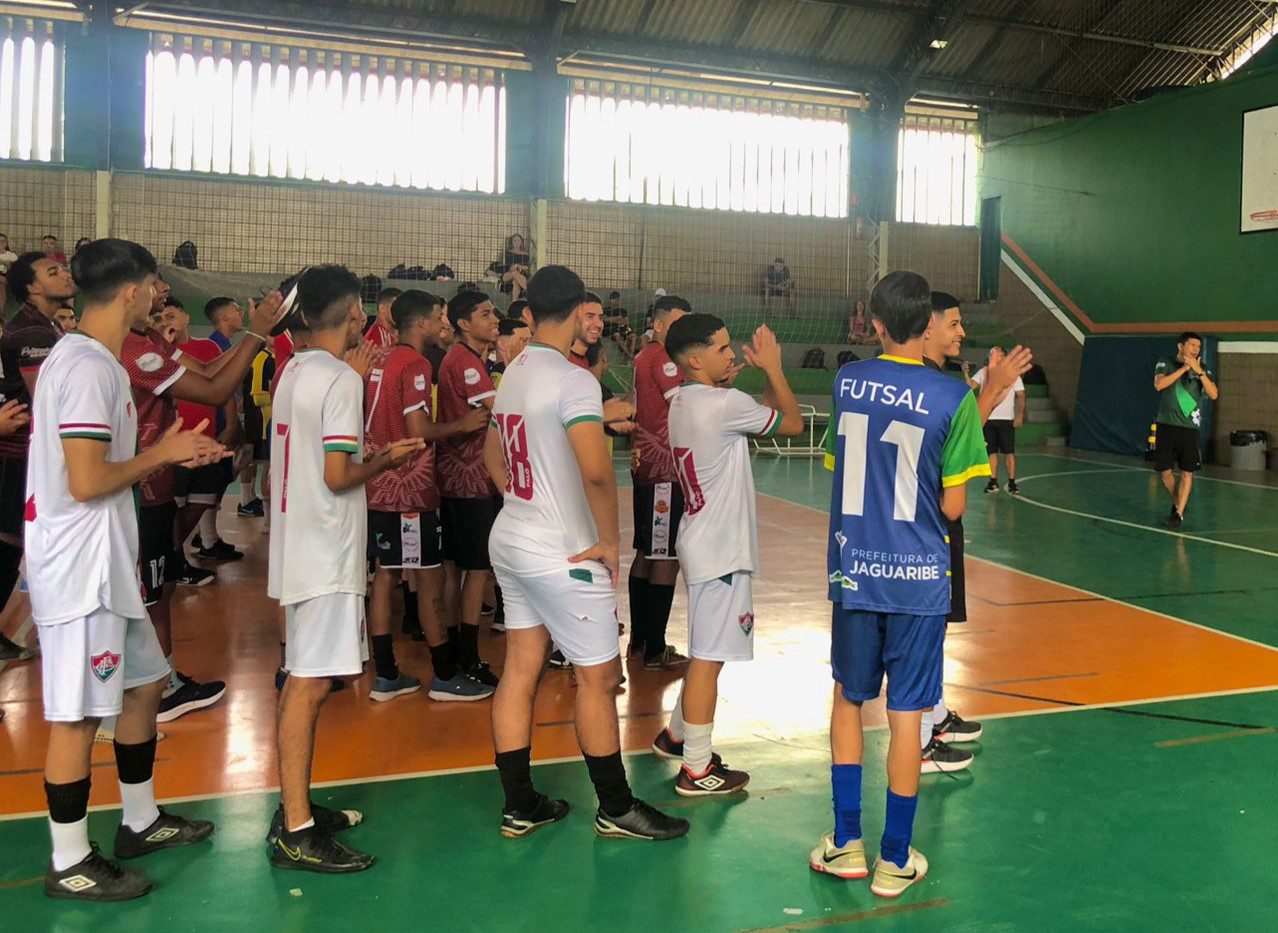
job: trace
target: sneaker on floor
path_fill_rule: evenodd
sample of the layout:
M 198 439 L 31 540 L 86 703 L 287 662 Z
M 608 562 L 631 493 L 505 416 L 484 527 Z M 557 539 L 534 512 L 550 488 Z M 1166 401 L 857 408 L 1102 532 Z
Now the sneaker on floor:
M 643 664 L 645 670 L 669 670 L 684 666 L 688 663 L 689 658 L 676 651 L 673 646 L 667 645 L 661 654 L 651 658 L 645 656 Z
M 51 865 L 44 879 L 44 892 L 49 898 L 109 902 L 131 900 L 148 894 L 154 887 L 153 882 L 137 872 L 124 868 L 102 856 L 96 843 L 91 843 L 91 853 L 76 864 L 60 872 L 54 870 Z
M 561 650 L 556 649 L 549 655 L 548 666 L 554 670 L 564 670 L 572 668 L 571 662 L 567 661 Z
M 926 877 L 929 867 L 927 859 L 911 846 L 906 864 L 903 868 L 881 857 L 876 859 L 873 878 L 870 885 L 871 892 L 881 897 L 894 898 L 900 896 L 910 886 Z
M 321 829 L 317 825 L 297 834 L 292 840 L 287 838 L 288 834 L 281 834 L 271 848 L 270 863 L 279 868 L 334 874 L 359 872 L 370 868 L 375 860 L 373 856 L 349 848 Z
M 677 794 L 686 797 L 694 797 L 731 794 L 745 789 L 751 777 L 747 772 L 729 769 L 722 761 L 716 762 L 712 760 L 705 773 L 699 776 L 693 774 L 685 765 L 680 768 L 674 787 Z
M 1167 528 L 1172 529 L 1179 529 L 1183 523 L 1183 516 L 1177 510 L 1173 508 L 1164 523 Z
M 184 561 L 179 563 L 175 577 L 176 582 L 180 585 L 198 587 L 210 584 L 215 580 L 216 576 L 214 572 L 193 565 Z
M 675 839 L 687 834 L 690 823 L 686 820 L 667 816 L 636 797 L 631 808 L 625 813 L 616 817 L 607 816 L 601 809 L 596 812 L 594 824 L 596 832 L 602 836 L 614 838 L 627 838 L 660 841 Z
M 220 681 L 201 683 L 178 673 L 178 677 L 182 680 L 182 685 L 176 690 L 161 698 L 156 722 L 169 722 L 189 713 L 215 704 L 221 699 L 227 689 L 225 683 Z
M 653 741 L 651 747 L 654 753 L 659 757 L 670 760 L 682 759 L 684 746 L 683 742 L 674 740 L 670 733 L 668 728 L 663 728 Z
M 1020 493 L 1020 489 L 1015 479 L 1008 479 L 1007 490 L 1010 494 L 1016 495 Z
M 429 685 L 428 697 L 433 700 L 444 702 L 471 702 L 486 699 L 492 696 L 496 687 L 481 683 L 459 671 L 451 680 L 444 680 L 435 676 Z
M 495 689 L 499 683 L 499 678 L 492 672 L 488 663 L 481 659 L 472 664 L 461 667 L 462 673 L 481 684 Z
M 364 819 L 361 811 L 332 809 L 321 806 L 312 801 L 310 805 L 311 813 L 316 826 L 322 831 L 332 835 L 362 823 Z M 281 803 L 274 814 L 267 835 L 267 843 L 274 846 L 284 829 L 284 811 Z
M 237 508 L 237 514 L 242 517 L 264 517 L 264 505 L 263 500 L 256 498 L 246 504 L 241 503 Z
M 131 859 L 147 855 L 162 849 L 182 847 L 199 843 L 213 834 L 215 828 L 212 822 L 201 820 L 190 820 L 159 807 L 159 816 L 150 826 L 140 832 L 134 832 L 122 823 L 117 832 L 114 844 L 114 852 L 117 859 Z
M 382 702 L 388 701 L 397 697 L 415 692 L 421 688 L 422 684 L 419 679 L 401 673 L 396 679 L 392 679 L 378 676 L 374 681 L 369 696 L 370 700 Z
M 982 736 L 983 728 L 980 722 L 965 720 L 952 709 L 947 711 L 947 715 L 944 720 L 933 728 L 933 738 L 945 743 L 960 743 L 977 741 Z
M 997 493 L 1000 491 L 1000 487 L 998 483 L 995 479 L 990 479 L 987 483 L 983 491 L 988 494 L 991 493 Z
M 570 810 L 570 806 L 565 800 L 557 799 L 553 800 L 544 795 L 538 794 L 538 802 L 530 811 L 503 810 L 500 827 L 500 834 L 506 838 L 519 838 L 530 834 L 540 827 L 565 819 Z
M 7 661 L 12 660 L 17 661 L 29 660 L 35 657 L 37 653 L 35 649 L 20 646 L 3 635 L 0 635 L 0 660 Z
M 855 880 L 867 877 L 869 873 L 862 839 L 849 840 L 843 847 L 835 846 L 833 833 L 827 833 L 822 837 L 821 842 L 810 852 L 809 865 L 812 870 L 833 875 L 842 879 Z
M 967 769 L 971 765 L 973 758 L 972 753 L 955 748 L 934 737 L 922 751 L 921 774 L 942 773 L 951 773 Z
M 226 541 L 220 540 L 210 547 L 200 546 L 196 555 L 202 559 L 230 562 L 242 559 L 244 554 Z

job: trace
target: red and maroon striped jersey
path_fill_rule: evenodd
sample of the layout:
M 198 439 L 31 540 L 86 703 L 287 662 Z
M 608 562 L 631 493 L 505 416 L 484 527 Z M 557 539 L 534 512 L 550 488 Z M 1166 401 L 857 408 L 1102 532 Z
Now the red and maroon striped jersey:
M 652 342 L 638 354 L 634 362 L 634 382 L 637 428 L 633 435 L 633 447 L 631 469 L 633 482 L 637 485 L 645 486 L 678 481 L 668 436 L 669 399 L 682 381 L 681 374 L 661 343 Z
M 472 433 L 456 435 L 438 441 L 436 445 L 438 486 L 441 496 L 449 498 L 488 498 L 499 494 L 492 482 L 484 461 L 486 427 Z M 469 410 L 497 394 L 483 359 L 460 339 L 450 349 L 441 364 L 438 382 L 438 420 L 445 423 L 458 420 Z
M 187 369 L 178 362 L 180 352 L 176 346 L 152 331 L 141 333 L 130 331 L 124 338 L 120 360 L 129 377 L 137 411 L 138 451 L 143 451 L 153 446 L 177 418 L 175 404 L 167 393 Z M 173 500 L 173 469 L 170 465 L 139 482 L 141 506 L 163 505 Z
M 365 460 L 388 444 L 407 436 L 407 417 L 412 411 L 423 410 L 427 418 L 431 417 L 432 372 L 430 363 L 411 346 L 398 344 L 378 354 L 365 387 Z M 439 495 L 435 473 L 435 453 L 433 444 L 428 444 L 425 450 L 413 455 L 403 466 L 381 472 L 366 484 L 367 506 L 369 510 L 401 513 L 414 512 L 432 512 L 439 507 Z
M 25 302 L 4 326 L 3 335 L 0 339 L 0 403 L 16 400 L 29 406 L 33 402 L 22 374 L 35 374 L 61 335 L 56 325 L 31 304 Z M 27 456 L 31 429 L 29 424 L 4 437 L 0 437 L 0 457 L 24 460 Z

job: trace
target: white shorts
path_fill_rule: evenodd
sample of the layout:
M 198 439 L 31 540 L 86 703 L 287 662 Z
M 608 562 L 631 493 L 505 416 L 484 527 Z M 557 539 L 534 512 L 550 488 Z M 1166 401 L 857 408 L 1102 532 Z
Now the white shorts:
M 123 711 L 123 691 L 168 678 L 170 670 L 150 619 L 126 619 L 100 607 L 87 617 L 56 624 L 38 626 L 42 660 L 44 718 L 51 722 L 71 722 L 118 715 Z
M 689 654 L 692 658 L 710 661 L 747 661 L 753 659 L 754 619 L 752 599 L 752 573 L 737 572 L 731 575 L 731 583 L 719 577 L 703 583 L 687 584 L 688 606 Z
M 499 561 L 499 555 L 494 554 L 493 566 L 504 600 L 506 629 L 529 629 L 544 625 L 555 644 L 567 660 L 577 666 L 592 666 L 610 661 L 620 653 L 616 599 L 609 573 L 602 563 L 563 564 L 545 573 L 547 562 L 542 559 L 535 575 L 530 575 L 527 568 L 513 568 Z
M 285 606 L 286 626 L 285 667 L 290 676 L 315 678 L 359 675 L 369 656 L 364 615 L 364 597 L 349 593 L 333 593 L 319 596 L 298 603 Z

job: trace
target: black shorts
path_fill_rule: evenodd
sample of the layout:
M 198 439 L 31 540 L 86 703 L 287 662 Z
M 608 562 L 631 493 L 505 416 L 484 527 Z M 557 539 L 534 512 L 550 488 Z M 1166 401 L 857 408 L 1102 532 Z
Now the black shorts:
M 488 546 L 488 541 L 492 526 L 503 502 L 500 497 L 484 498 L 458 499 L 445 498 L 441 500 L 440 517 L 443 534 L 443 556 L 462 570 L 491 570 Z
M 634 548 L 650 559 L 677 559 L 677 535 L 684 509 L 684 500 L 681 486 L 677 483 L 663 483 L 648 486 L 637 485 L 633 487 L 632 496 L 634 519 Z
M 233 479 L 233 466 L 229 458 L 216 463 L 194 468 L 175 466 L 173 490 L 175 499 L 184 500 L 181 504 L 205 505 L 212 506 L 218 503 Z
M 439 522 L 434 512 L 398 513 L 370 510 L 368 514 L 368 537 L 369 559 L 382 569 L 422 569 L 439 567 L 442 562 L 442 534 Z
M 4 458 L 0 460 L 0 533 L 11 535 L 21 541 L 24 535 L 26 491 L 26 475 L 27 463 L 26 459 Z
M 951 609 L 946 623 L 963 623 L 967 622 L 964 553 L 964 531 L 962 521 L 947 521 L 947 534 L 949 546 L 951 571 Z
M 987 450 L 990 455 L 997 454 L 1015 454 L 1015 433 L 1014 422 L 1010 420 L 996 420 L 990 419 L 984 427 L 984 434 Z
M 265 460 L 269 458 L 269 435 L 266 431 L 267 426 L 263 421 L 262 410 L 250 401 L 246 399 L 244 407 L 244 436 L 253 447 L 253 459 L 258 460 Z
M 1202 464 L 1198 430 L 1195 428 L 1158 423 L 1156 427 L 1156 436 L 1154 460 L 1154 470 L 1162 472 L 1178 469 L 1182 472 L 1192 473 L 1201 470 Z
M 174 546 L 174 523 L 176 515 L 176 503 L 170 502 L 160 505 L 142 506 L 139 511 L 139 557 L 144 603 L 148 607 L 156 604 L 160 599 L 164 584 L 175 580 L 177 571 L 176 552 Z

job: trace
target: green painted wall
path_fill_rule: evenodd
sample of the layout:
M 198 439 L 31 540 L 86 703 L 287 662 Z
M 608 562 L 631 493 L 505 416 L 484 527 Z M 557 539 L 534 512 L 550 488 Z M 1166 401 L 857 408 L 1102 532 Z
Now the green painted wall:
M 1239 234 L 1242 112 L 1278 103 L 1277 66 L 1242 73 L 1223 83 L 1171 93 L 1145 102 L 987 142 L 982 165 L 981 197 L 1002 195 L 1002 228 L 1097 322 L 1273 320 L 1278 314 L 1278 232 Z

